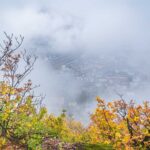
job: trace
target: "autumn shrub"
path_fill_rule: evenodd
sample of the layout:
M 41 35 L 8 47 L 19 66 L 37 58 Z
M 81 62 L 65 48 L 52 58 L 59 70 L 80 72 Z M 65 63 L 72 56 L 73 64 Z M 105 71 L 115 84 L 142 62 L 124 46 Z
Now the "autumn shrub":
M 6 40 L 5 38 L 3 45 L 0 45 L 1 49 L 0 54 L 0 149 L 8 149 L 9 147 L 16 148 L 29 149 L 41 149 L 42 144 L 45 139 L 59 139 L 65 142 L 69 142 L 71 143 L 76 142 L 80 142 L 83 138 L 82 134 L 84 131 L 84 129 L 80 122 L 68 119 L 65 113 L 60 114 L 60 116 L 55 116 L 51 114 L 48 114 L 47 109 L 43 106 L 41 102 L 43 98 L 42 96 L 34 94 L 34 89 L 38 87 L 32 84 L 31 80 L 24 81 L 30 72 L 33 70 L 34 64 L 36 60 L 36 56 L 27 55 L 26 50 L 18 50 L 22 44 L 24 38 L 21 35 L 19 38 L 12 36 L 14 35 L 9 35 L 5 33 Z
M 12 145 L 24 148 L 37 149 L 41 145 L 44 138 L 47 137 L 51 137 L 56 136 L 57 133 L 52 129 L 54 128 L 48 127 L 45 123 L 45 119 L 47 116 L 47 109 L 41 105 L 41 101 L 43 98 L 42 96 L 34 94 L 34 89 L 38 86 L 34 86 L 30 80 L 24 81 L 28 75 L 32 70 L 37 57 L 27 54 L 26 50 L 18 50 L 22 44 L 24 38 L 21 36 L 18 38 L 13 35 L 9 35 L 5 33 L 6 38 L 1 46 L 0 55 L 0 148 L 6 148 Z
M 146 149 L 150 149 L 150 109 L 149 102 L 145 102 L 141 105 L 135 104 L 133 100 L 131 100 L 128 104 L 122 97 L 120 98 L 122 99 L 111 102 L 106 103 L 105 100 L 104 100 L 99 97 L 97 97 L 97 103 L 98 101 L 97 107 L 95 111 L 91 116 L 91 124 L 89 127 L 89 133 L 91 136 L 91 142 L 94 143 L 102 143 L 111 144 L 117 149 L 139 149 L 143 150 Z

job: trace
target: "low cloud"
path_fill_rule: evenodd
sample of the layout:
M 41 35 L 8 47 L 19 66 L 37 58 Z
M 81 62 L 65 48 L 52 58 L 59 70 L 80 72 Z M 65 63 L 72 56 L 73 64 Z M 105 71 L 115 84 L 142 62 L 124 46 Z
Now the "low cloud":
M 127 99 L 137 99 L 138 101 L 150 98 L 149 93 L 150 73 L 149 69 L 150 63 L 149 58 L 150 50 L 150 46 L 149 42 L 150 36 L 149 28 L 150 24 L 149 17 L 149 1 L 140 2 L 140 1 L 132 2 L 128 0 L 126 1 L 118 1 L 86 0 L 81 1 L 77 0 L 68 1 L 52 0 L 43 2 L 33 0 L 32 2 L 28 0 L 24 1 L 18 1 L 16 0 L 12 2 L 5 1 L 1 2 L 0 8 L 1 18 L 0 16 L 1 41 L 3 38 L 2 32 L 5 31 L 9 33 L 20 34 L 25 35 L 24 47 L 29 50 L 30 53 L 36 54 L 39 58 L 36 64 L 33 72 L 30 76 L 35 84 L 40 84 L 41 86 L 38 91 L 46 94 L 45 104 L 49 109 L 50 112 L 60 113 L 63 108 L 67 109 L 69 114 L 73 114 L 78 118 L 85 117 L 92 109 L 95 105 L 94 97 L 98 95 L 109 99 L 117 98 L 116 91 L 124 94 Z M 76 115 L 78 113 L 81 115 Z

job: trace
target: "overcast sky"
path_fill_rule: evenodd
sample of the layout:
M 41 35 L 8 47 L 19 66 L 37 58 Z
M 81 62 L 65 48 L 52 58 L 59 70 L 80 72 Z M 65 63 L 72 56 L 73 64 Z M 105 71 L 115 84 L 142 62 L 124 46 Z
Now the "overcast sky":
M 141 50 L 141 51 L 149 49 L 149 40 L 150 32 L 149 28 L 150 22 L 150 13 L 149 6 L 150 2 L 147 0 L 143 1 L 139 0 L 125 0 L 127 1 L 119 0 L 112 1 L 106 0 L 51 0 L 43 0 L 45 1 L 32 0 L 32 2 L 28 0 L 22 1 L 17 0 L 11 1 L 1 1 L 0 10 L 1 15 L 0 22 L 1 32 L 4 30 L 8 32 L 19 33 L 23 34 L 26 38 L 27 41 L 34 37 L 39 36 L 45 36 L 50 39 L 48 39 L 50 44 L 53 40 L 52 46 L 57 50 L 63 50 L 67 51 L 74 50 L 74 47 L 83 47 L 92 51 L 97 51 L 97 49 L 102 50 L 99 48 L 116 49 L 124 47 Z
M 150 51 L 150 0 L 97 0 L 42 0 L 12 0 L 14 1 L 6 0 L 4 1 L 0 0 L 0 33 L 1 41 L 3 38 L 3 31 L 10 33 L 14 33 L 15 35 L 22 34 L 25 38 L 23 47 L 28 49 L 30 52 L 35 53 L 39 56 L 34 72 L 32 75 L 33 81 L 41 85 L 41 91 L 46 92 L 47 98 L 45 102 L 50 111 L 56 111 L 63 108 L 60 107 L 64 104 L 63 92 L 72 99 L 74 96 L 79 94 L 81 85 L 82 86 L 81 82 L 75 80 L 74 73 L 63 73 L 59 75 L 55 72 L 47 61 L 43 60 L 44 57 L 54 52 L 61 54 L 67 53 L 76 55 L 86 54 L 87 58 L 91 57 L 97 60 L 103 54 L 109 58 L 117 56 L 117 58 L 123 59 L 127 67 L 133 67 L 135 71 L 143 72 L 143 74 L 148 76 L 150 72 L 150 60 L 149 62 Z M 149 98 L 149 88 L 145 88 L 145 91 L 137 90 L 142 95 L 137 98 Z M 57 100 L 58 96 L 60 99 L 59 104 Z M 71 82 L 67 82 L 68 79 Z M 92 107 L 88 105 L 87 107 Z

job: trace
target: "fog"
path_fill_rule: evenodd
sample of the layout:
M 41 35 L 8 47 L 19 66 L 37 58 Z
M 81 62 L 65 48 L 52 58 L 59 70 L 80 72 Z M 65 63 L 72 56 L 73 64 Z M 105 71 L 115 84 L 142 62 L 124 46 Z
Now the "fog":
M 3 38 L 3 31 L 17 35 L 21 34 L 26 37 L 22 48 L 26 48 L 29 53 L 36 54 L 38 57 L 33 73 L 29 76 L 35 84 L 40 84 L 40 88 L 36 90 L 36 92 L 45 94 L 46 96 L 43 102 L 51 113 L 59 114 L 64 109 L 66 109 L 69 115 L 73 115 L 78 119 L 84 119 L 86 123 L 89 114 L 96 106 L 95 97 L 98 95 L 108 100 L 107 101 L 118 98 L 117 92 L 123 94 L 126 100 L 134 99 L 139 103 L 150 98 L 150 63 L 149 59 L 150 53 L 150 43 L 149 45 L 150 33 L 149 27 L 150 25 L 150 13 L 149 6 L 150 2 L 148 0 L 144 1 L 137 0 L 129 1 L 117 0 L 113 1 L 105 0 L 63 0 L 47 0 L 43 1 L 37 0 L 27 1 L 21 1 L 17 0 L 11 1 L 5 0 L 7 1 L 0 1 L 0 33 L 1 41 Z

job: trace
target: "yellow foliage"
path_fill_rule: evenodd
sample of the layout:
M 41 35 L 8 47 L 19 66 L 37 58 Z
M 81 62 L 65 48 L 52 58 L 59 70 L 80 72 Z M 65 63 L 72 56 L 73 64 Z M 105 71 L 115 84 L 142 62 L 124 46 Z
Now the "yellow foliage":
M 145 137 L 150 137 L 150 132 L 149 134 L 150 126 L 149 122 L 150 120 L 150 111 L 149 104 L 150 103 L 146 102 L 142 105 L 134 105 L 128 104 L 122 100 L 115 101 L 106 103 L 105 101 L 99 97 L 96 98 L 97 102 L 97 107 L 94 112 L 90 117 L 91 121 L 89 126 L 86 129 L 82 124 L 82 123 L 75 120 L 67 117 L 65 113 L 62 113 L 59 117 L 52 114 L 48 114 L 47 109 L 44 107 L 40 108 L 38 111 L 33 103 L 32 96 L 27 96 L 24 100 L 21 95 L 20 90 L 16 89 L 11 88 L 5 83 L 0 84 L 0 91 L 1 95 L 0 99 L 0 103 L 3 107 L 0 113 L 0 122 L 4 127 L 8 120 L 8 127 L 7 131 L 2 134 L 4 135 L 0 137 L 0 145 L 5 145 L 7 142 L 5 137 L 11 137 L 12 131 L 15 136 L 20 134 L 21 138 L 24 134 L 24 138 L 20 142 L 23 144 L 27 144 L 27 135 L 34 131 L 38 131 L 40 134 L 41 141 L 45 137 L 49 136 L 49 132 L 54 132 L 57 137 L 66 142 L 85 142 L 94 144 L 99 143 L 109 144 L 113 145 L 115 149 L 125 149 L 127 150 L 143 146 L 142 148 L 149 147 L 149 142 L 144 140 Z
M 96 141 L 94 142 L 101 143 L 110 143 L 114 145 L 114 148 L 121 149 L 129 149 L 138 148 L 142 146 L 144 150 L 144 148 L 148 146 L 149 148 L 150 146 L 150 145 L 146 145 L 147 141 L 146 142 L 145 137 L 149 137 L 150 139 L 150 135 L 146 135 L 149 133 L 150 129 L 149 116 L 150 118 L 150 109 L 148 101 L 143 103 L 145 104 L 136 106 L 137 105 L 133 105 L 133 101 L 129 102 L 131 103 L 126 103 L 123 99 L 112 102 L 107 103 L 102 99 L 100 97 L 96 97 L 96 99 L 98 103 L 97 107 L 94 112 L 91 116 L 91 125 L 89 126 L 89 130 L 91 137 L 91 142 Z

